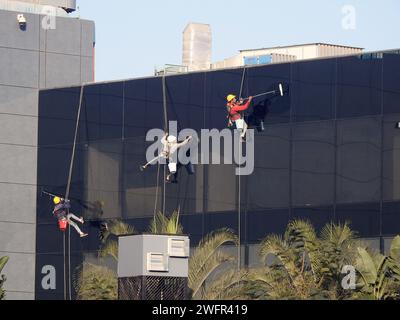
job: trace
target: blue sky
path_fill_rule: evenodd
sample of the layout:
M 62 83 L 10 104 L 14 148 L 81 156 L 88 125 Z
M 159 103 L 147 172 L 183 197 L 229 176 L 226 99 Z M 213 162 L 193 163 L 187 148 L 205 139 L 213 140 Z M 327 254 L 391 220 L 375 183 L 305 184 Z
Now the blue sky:
M 154 66 L 167 63 L 180 64 L 182 57 L 182 31 L 189 21 L 211 24 L 213 36 L 213 62 L 235 55 L 240 49 L 287 45 L 312 42 L 324 42 L 363 47 L 369 50 L 400 48 L 400 0 L 304 0 L 300 1 L 290 0 L 196 0 L 149 0 L 145 1 L 129 0 L 97 1 L 89 0 L 78 0 L 80 18 L 90 19 L 96 22 L 96 81 L 112 80 L 153 75 Z M 347 5 L 354 6 L 356 15 L 355 29 L 345 30 L 342 26 L 343 15 L 342 8 Z

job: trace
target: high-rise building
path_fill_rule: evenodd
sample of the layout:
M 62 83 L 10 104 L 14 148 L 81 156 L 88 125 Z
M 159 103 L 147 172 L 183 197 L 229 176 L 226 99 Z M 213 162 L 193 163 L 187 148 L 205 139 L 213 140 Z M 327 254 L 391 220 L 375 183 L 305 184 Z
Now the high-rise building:
M 102 221 L 120 219 L 131 224 L 140 232 L 147 231 L 155 209 L 169 214 L 180 207 L 184 233 L 190 235 L 192 246 L 210 232 L 227 226 L 241 235 L 241 265 L 255 265 L 259 264 L 257 251 L 259 242 L 270 233 L 282 233 L 290 220 L 295 218 L 308 219 L 319 231 L 326 223 L 350 221 L 353 230 L 374 248 L 385 252 L 394 236 L 400 233 L 400 108 L 400 50 L 263 65 L 166 76 L 166 111 L 163 104 L 163 77 L 155 77 L 95 84 L 84 87 L 78 139 L 71 186 L 72 212 L 86 217 L 88 221 L 84 229 L 90 236 L 84 240 L 71 230 L 71 275 L 84 262 L 106 263 L 111 269 L 116 267 L 114 260 L 98 260 L 99 230 Z M 232 93 L 246 97 L 274 89 L 279 82 L 285 85 L 284 97 L 258 97 L 247 114 L 248 121 L 256 130 L 254 140 L 254 173 L 240 178 L 235 174 L 236 164 L 200 164 L 195 166 L 195 175 L 188 175 L 185 169 L 179 173 L 178 184 L 165 184 L 155 165 L 142 172 L 138 168 L 146 162 L 146 149 L 152 142 L 146 142 L 147 131 L 155 128 L 164 129 L 165 110 L 168 120 L 178 122 L 178 131 L 189 127 L 199 134 L 202 129 L 227 129 L 226 96 Z M 81 87 L 76 86 L 40 91 L 37 184 L 50 193 L 65 194 Z M 36 299 L 63 299 L 64 250 L 63 237 L 51 215 L 52 205 L 50 199 L 38 193 L 37 218 Z M 56 286 L 52 288 L 43 283 L 49 269 L 57 271 Z M 264 131 L 258 124 L 264 120 Z M 227 248 L 235 253 L 239 252 L 234 248 Z M 223 151 L 218 148 L 213 155 Z
M 70 17 L 67 13 L 75 10 L 76 5 L 74 0 L 58 0 L 22 1 L 0 0 L 0 160 L 0 256 L 8 255 L 10 259 L 6 267 L 7 279 L 5 286 L 8 299 L 33 299 L 35 293 L 36 227 L 36 195 L 39 188 L 37 179 L 38 133 L 39 119 L 38 108 L 38 94 L 40 89 L 58 86 L 78 85 L 83 82 L 90 82 L 94 80 L 94 22 Z M 59 162 L 58 158 L 47 158 L 46 163 Z

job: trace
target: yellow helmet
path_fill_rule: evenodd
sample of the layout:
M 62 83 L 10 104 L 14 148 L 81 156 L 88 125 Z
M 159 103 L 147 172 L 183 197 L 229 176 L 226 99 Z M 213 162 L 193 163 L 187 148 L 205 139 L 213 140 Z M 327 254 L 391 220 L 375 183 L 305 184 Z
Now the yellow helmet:
M 227 101 L 230 102 L 234 99 L 236 98 L 236 96 L 232 94 L 231 94 L 227 96 Z
M 56 205 L 59 204 L 61 202 L 61 198 L 59 197 L 54 197 L 53 201 L 55 205 L 56 203 Z

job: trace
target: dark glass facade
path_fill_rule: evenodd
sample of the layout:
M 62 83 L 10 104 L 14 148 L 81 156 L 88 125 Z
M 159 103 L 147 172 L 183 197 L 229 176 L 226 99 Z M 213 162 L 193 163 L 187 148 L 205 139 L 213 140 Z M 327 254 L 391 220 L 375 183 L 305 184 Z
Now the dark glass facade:
M 268 90 L 279 82 L 287 83 L 288 95 L 267 105 L 266 130 L 255 135 L 255 170 L 252 175 L 241 177 L 241 239 L 245 249 L 244 262 L 251 264 L 253 245 L 270 233 L 282 233 L 289 220 L 296 218 L 309 219 L 318 229 L 330 221 L 342 222 L 349 221 L 361 237 L 384 239 L 400 233 L 400 130 L 396 127 L 400 120 L 400 52 L 393 51 L 366 55 L 252 67 L 247 70 L 243 96 L 252 95 Z M 84 228 L 91 236 L 83 240 L 71 231 L 71 271 L 83 261 L 94 259 L 100 244 L 98 237 L 98 220 L 122 219 L 134 225 L 138 231 L 146 231 L 156 206 L 162 208 L 162 196 L 156 202 L 156 193 L 163 195 L 163 182 L 157 183 L 157 166 L 143 173 L 137 168 L 145 162 L 146 134 L 149 129 L 164 128 L 162 78 L 148 78 L 90 85 L 85 88 L 71 188 L 72 212 L 85 217 L 88 222 Z M 52 200 L 39 191 L 44 190 L 61 195 L 65 193 L 71 156 L 80 89 L 75 87 L 42 91 L 40 95 L 39 123 L 37 236 L 36 293 L 38 299 L 63 298 L 63 273 L 57 273 L 57 290 L 43 291 L 41 271 L 43 266 L 52 265 L 63 271 L 63 234 L 59 232 L 52 214 Z M 238 231 L 238 180 L 233 165 L 198 165 L 193 177 L 182 171 L 179 185 L 166 185 L 165 212 L 170 213 L 180 206 L 184 229 L 194 245 L 208 232 L 225 226 Z M 240 91 L 243 69 L 232 69 L 167 77 L 168 119 L 178 121 L 180 129 L 226 129 L 225 95 Z

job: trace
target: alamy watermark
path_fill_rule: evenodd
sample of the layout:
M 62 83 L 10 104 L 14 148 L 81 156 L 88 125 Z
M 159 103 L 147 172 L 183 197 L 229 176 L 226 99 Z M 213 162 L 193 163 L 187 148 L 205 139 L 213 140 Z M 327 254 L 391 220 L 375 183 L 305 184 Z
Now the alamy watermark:
M 343 266 L 342 271 L 341 270 L 342 275 L 345 275 L 342 280 L 341 285 L 344 290 L 356 290 L 356 271 L 355 267 L 350 265 L 345 265 L 347 266 Z
M 357 26 L 357 17 L 356 10 L 355 6 L 351 5 L 344 5 L 341 10 L 343 15 L 342 22 L 342 28 L 345 30 L 355 30 Z
M 222 130 L 212 129 L 202 129 L 200 133 L 200 138 L 196 131 L 192 129 L 185 129 L 178 132 L 178 126 L 176 121 L 170 121 L 168 133 L 178 138 L 178 141 L 184 141 L 188 136 L 192 137 L 192 141 L 170 156 L 174 157 L 174 162 L 178 162 L 184 165 L 191 163 L 195 165 L 200 164 L 211 164 L 215 165 L 226 164 L 237 164 L 236 174 L 241 176 L 250 175 L 254 172 L 254 139 L 255 135 L 253 129 L 247 130 L 245 142 L 243 142 L 239 131 L 227 129 Z M 152 129 L 146 134 L 146 142 L 155 142 L 146 150 L 146 158 L 149 163 L 156 157 L 162 153 L 163 147 L 161 141 L 165 134 L 163 129 Z M 162 157 L 155 163 L 166 164 L 167 159 Z M 223 150 L 223 157 L 221 157 L 221 147 Z M 201 151 L 199 153 L 199 145 Z
M 44 16 L 42 19 L 41 24 L 41 25 L 44 30 L 55 30 L 56 28 L 56 22 L 57 10 L 55 7 L 49 6 L 44 6 L 41 12 Z

